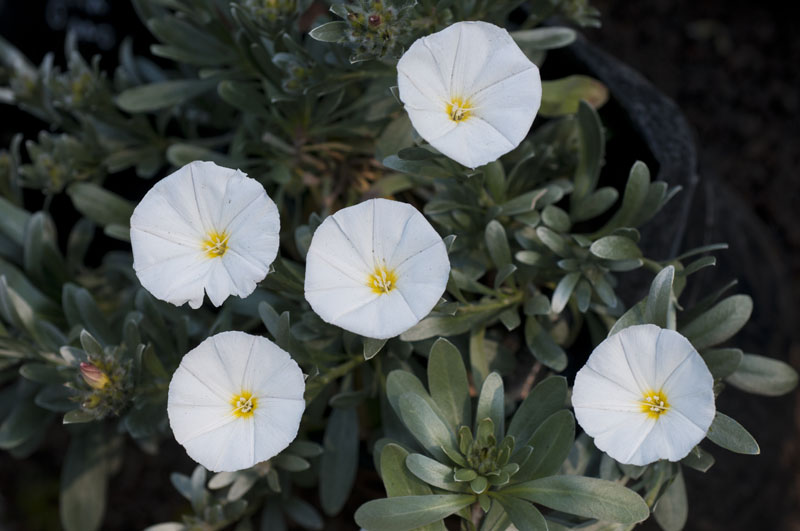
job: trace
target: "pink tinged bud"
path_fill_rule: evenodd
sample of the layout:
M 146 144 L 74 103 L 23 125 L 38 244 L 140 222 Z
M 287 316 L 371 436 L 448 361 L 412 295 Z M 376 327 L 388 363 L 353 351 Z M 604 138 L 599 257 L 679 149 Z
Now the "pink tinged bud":
M 95 365 L 90 363 L 82 362 L 80 364 L 80 372 L 85 382 L 91 387 L 95 389 L 103 389 L 110 381 L 107 375 Z

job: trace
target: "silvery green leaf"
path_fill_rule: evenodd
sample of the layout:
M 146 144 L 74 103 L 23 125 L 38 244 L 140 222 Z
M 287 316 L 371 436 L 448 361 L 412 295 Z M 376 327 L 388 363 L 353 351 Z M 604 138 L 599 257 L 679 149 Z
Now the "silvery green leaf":
M 717 412 L 711 426 L 708 431 L 707 438 L 718 445 L 733 452 L 750 455 L 756 455 L 760 453 L 760 447 L 750 433 L 735 420 L 719 412 Z
M 528 459 L 520 464 L 520 469 L 514 477 L 515 482 L 535 479 L 551 475 L 557 472 L 569 454 L 573 443 L 575 432 L 575 422 L 573 414 L 568 409 L 555 412 L 541 424 L 527 443 L 535 449 Z
M 549 50 L 567 46 L 576 40 L 576 32 L 570 28 L 564 27 L 544 27 L 540 28 L 514 31 L 509 34 L 522 49 Z
M 428 484 L 438 488 L 453 492 L 469 492 L 467 486 L 460 481 L 470 481 L 459 479 L 454 476 L 452 467 L 442 464 L 435 460 L 420 454 L 411 454 L 406 457 L 405 463 L 406 467 L 414 476 Z
M 529 316 L 526 320 L 524 335 L 528 349 L 536 359 L 546 366 L 558 372 L 562 371 L 566 368 L 568 360 L 565 352 L 553 339 L 548 331 L 544 329 L 535 316 Z
M 680 326 L 678 331 L 689 339 L 695 347 L 699 350 L 722 343 L 737 333 L 748 321 L 752 312 L 753 303 L 751 298 L 746 295 L 735 295 L 722 300 L 711 308 L 688 323 Z
M 325 514 L 334 515 L 341 511 L 349 496 L 355 480 L 358 462 L 358 421 L 357 410 L 353 408 L 347 409 L 335 408 L 328 419 L 323 440 L 325 450 L 320 461 L 319 484 L 320 501 Z
M 438 495 L 402 496 L 369 501 L 358 509 L 354 516 L 356 523 L 367 531 L 409 531 L 428 524 L 439 522 L 448 516 L 473 503 L 476 499 L 476 495 L 459 494 L 457 495 Z
M 733 386 L 747 392 L 767 396 L 779 396 L 787 393 L 796 388 L 798 381 L 798 373 L 794 368 L 782 361 L 753 354 L 744 354 L 736 371 L 726 377 L 726 382 Z
M 428 402 L 417 394 L 412 392 L 407 392 L 399 396 L 399 415 L 405 425 L 427 452 L 441 462 L 447 462 L 448 458 L 442 447 L 446 446 L 455 453 L 457 447 L 453 433 L 441 418 L 431 407 Z
M 600 258 L 610 260 L 631 260 L 643 256 L 637 245 L 630 239 L 624 236 L 610 235 L 601 238 L 597 240 L 591 245 L 590 250 L 592 254 Z
M 122 110 L 132 113 L 150 112 L 179 105 L 190 99 L 213 89 L 217 84 L 217 79 L 206 79 L 204 80 L 176 80 L 159 82 L 130 88 L 119 94 L 116 99 L 116 103 Z
M 667 266 L 658 273 L 651 284 L 649 294 L 646 300 L 644 319 L 646 323 L 651 323 L 663 328 L 667 328 L 674 327 L 675 321 L 674 310 L 672 301 L 673 297 L 672 288 L 676 269 L 672 266 Z
M 504 388 L 502 379 L 498 373 L 492 371 L 484 381 L 481 389 L 476 408 L 474 429 L 477 434 L 478 426 L 481 421 L 487 418 L 491 419 L 494 427 L 495 440 L 500 440 L 505 432 Z
M 565 377 L 553 376 L 543 380 L 535 386 L 519 406 L 511 420 L 506 434 L 515 438 L 515 453 L 527 445 L 532 436 L 544 421 L 565 405 L 567 396 L 567 386 Z
M 312 29 L 309 33 L 310 36 L 316 40 L 324 42 L 338 42 L 345 38 L 349 26 L 347 22 L 341 21 L 335 21 L 323 24 Z
M 505 496 L 502 492 L 495 495 L 496 499 L 505 510 L 514 526 L 520 531 L 546 531 L 550 528 L 539 510 L 531 503 L 522 499 L 512 496 Z
M 686 490 L 682 472 L 678 467 L 678 472 L 672 481 L 660 496 L 653 510 L 653 516 L 663 531 L 681 531 L 684 527 L 688 518 L 688 503 Z
M 457 430 L 459 426 L 468 425 L 471 419 L 471 401 L 469 391 L 469 384 L 466 371 L 461 354 L 455 346 L 445 339 L 440 338 L 432 345 L 429 357 L 427 374 L 431 397 L 445 416 L 453 431 Z
M 501 490 L 503 494 L 517 497 L 560 511 L 585 517 L 612 522 L 627 523 L 641 522 L 649 517 L 650 511 L 644 500 L 632 490 L 616 483 L 599 479 L 579 476 L 565 476 L 551 476 L 510 486 Z
M 742 362 L 743 358 L 743 352 L 739 349 L 728 348 L 726 349 L 710 349 L 704 350 L 701 354 L 712 375 L 716 379 L 720 379 L 728 377 L 736 371 Z

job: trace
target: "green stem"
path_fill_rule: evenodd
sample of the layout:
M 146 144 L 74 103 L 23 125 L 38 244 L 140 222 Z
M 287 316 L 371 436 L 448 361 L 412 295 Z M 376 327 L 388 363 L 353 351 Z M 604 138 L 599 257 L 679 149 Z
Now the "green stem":
M 322 390 L 326 386 L 331 382 L 345 375 L 366 361 L 363 355 L 355 355 L 347 361 L 339 365 L 334 367 L 312 380 L 307 387 L 305 395 L 306 403 L 310 404 Z

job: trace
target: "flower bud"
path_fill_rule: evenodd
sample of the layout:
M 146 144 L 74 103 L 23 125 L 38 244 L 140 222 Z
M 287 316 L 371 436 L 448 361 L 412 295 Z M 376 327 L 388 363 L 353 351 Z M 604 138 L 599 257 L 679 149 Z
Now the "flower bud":
M 107 375 L 95 365 L 90 363 L 82 362 L 80 365 L 80 372 L 85 382 L 91 387 L 99 390 L 105 388 L 110 381 Z

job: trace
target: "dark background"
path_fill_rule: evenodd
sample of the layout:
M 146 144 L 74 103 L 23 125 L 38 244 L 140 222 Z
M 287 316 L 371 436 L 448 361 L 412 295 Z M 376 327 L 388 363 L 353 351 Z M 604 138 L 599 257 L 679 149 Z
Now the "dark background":
M 592 3 L 602 11 L 603 29 L 584 31 L 590 40 L 635 68 L 681 107 L 695 133 L 701 181 L 696 202 L 703 203 L 702 220 L 689 229 L 686 244 L 728 240 L 732 249 L 718 254 L 719 270 L 744 279 L 738 290 L 752 294 L 756 304 L 752 322 L 735 342 L 751 352 L 777 357 L 800 367 L 800 319 L 794 307 L 800 298 L 800 179 L 797 172 L 800 167 L 800 39 L 797 26 L 800 10 L 796 2 L 728 0 L 596 0 Z M 800 420 L 799 393 L 779 398 L 753 397 L 731 389 L 720 398 L 718 408 L 737 419 L 757 437 L 763 453 L 758 457 L 740 456 L 716 449 L 717 464 L 706 474 L 686 471 L 690 503 L 689 530 L 800 530 Z M 46 52 L 55 51 L 58 64 L 63 62 L 62 45 L 66 26 L 76 29 L 84 54 L 101 53 L 105 70 L 115 64 L 115 48 L 122 36 L 136 33 L 135 51 L 146 53 L 146 38 L 128 3 L 121 0 L 0 0 L 0 34 L 22 49 L 37 64 Z M 0 529 L 14 521 L 17 529 L 50 529 L 57 525 L 57 515 L 42 515 L 40 508 L 57 504 L 58 482 L 52 475 L 58 466 L 58 457 L 36 454 L 26 463 L 24 475 L 6 453 L 0 456 Z M 151 468 L 157 460 L 130 452 L 123 472 L 112 485 L 107 528 L 136 528 L 177 516 L 170 511 L 182 502 L 165 478 Z M 7 147 L 11 134 L 21 131 L 30 139 L 44 126 L 12 108 L 0 107 L 0 146 Z M 113 517 L 120 504 L 140 505 L 149 501 L 136 497 L 139 488 L 160 498 L 132 521 Z M 52 447 L 66 447 L 66 441 L 55 440 Z

